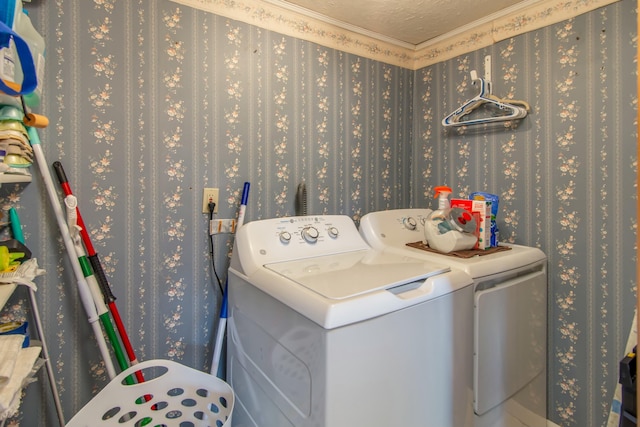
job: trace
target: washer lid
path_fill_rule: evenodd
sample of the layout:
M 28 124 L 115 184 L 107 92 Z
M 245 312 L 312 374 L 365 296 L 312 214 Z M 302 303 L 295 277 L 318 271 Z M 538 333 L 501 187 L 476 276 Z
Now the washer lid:
M 265 264 L 266 268 L 313 291 L 322 296 L 331 299 L 340 300 L 425 279 L 451 270 L 448 266 L 439 265 L 420 259 L 392 253 L 384 253 L 372 250 L 363 250 L 344 253 L 269 264 Z

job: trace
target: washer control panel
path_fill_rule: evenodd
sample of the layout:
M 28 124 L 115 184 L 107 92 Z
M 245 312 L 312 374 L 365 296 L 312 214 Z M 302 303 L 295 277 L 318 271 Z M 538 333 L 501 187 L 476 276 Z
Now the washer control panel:
M 410 243 L 424 240 L 424 225 L 429 215 L 432 211 L 430 209 L 416 208 L 408 209 L 393 209 L 369 213 L 363 216 L 360 222 L 359 232 L 370 246 L 378 250 L 384 250 L 387 246 L 398 247 L 403 247 Z
M 261 264 L 341 253 L 356 250 L 372 249 L 360 235 L 353 220 L 349 217 L 344 215 L 320 215 L 318 216 L 302 216 L 268 219 L 249 222 L 240 227 L 236 235 L 236 242 L 238 250 L 242 250 L 242 257 L 249 256 L 257 256 L 256 263 Z M 247 252 L 244 248 L 251 248 Z
M 277 224 L 279 242 L 285 245 L 296 243 L 317 244 L 327 239 L 337 239 L 340 235 L 340 225 L 333 222 L 328 222 L 324 216 L 317 216 L 315 217 L 292 217 L 287 220 Z

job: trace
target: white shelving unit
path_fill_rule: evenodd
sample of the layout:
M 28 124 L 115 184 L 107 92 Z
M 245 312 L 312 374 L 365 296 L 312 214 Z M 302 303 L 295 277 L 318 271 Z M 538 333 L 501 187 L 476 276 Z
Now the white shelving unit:
M 31 307 L 32 315 L 37 333 L 37 338 L 32 340 L 33 343 L 41 347 L 41 352 L 40 357 L 44 360 L 50 387 L 52 392 L 60 426 L 63 427 L 65 424 L 63 412 L 56 385 L 52 367 L 50 362 L 42 325 L 35 297 L 35 291 L 29 288 L 29 296 Z M 17 288 L 18 284 L 0 284 L 0 310 L 3 310 L 5 304 Z M 0 421 L 0 426 L 4 426 L 6 419 Z
M 17 284 L 0 284 L 0 310 L 2 310 L 10 297 L 17 288 Z M 4 426 L 7 420 L 6 418 L 0 421 L 0 426 Z M 31 346 L 35 345 L 39 347 L 34 341 Z M 32 305 L 36 302 L 32 301 Z M 20 393 L 20 391 L 17 392 Z
M 15 174 L 0 173 L 0 185 L 6 183 L 23 183 L 31 182 L 31 175 Z M 17 288 L 17 284 L 0 284 L 0 310 L 3 309 L 8 300 Z
M 40 357 L 44 359 L 48 378 L 54 399 L 59 422 L 61 427 L 65 425 L 64 417 L 54 378 L 53 369 L 50 362 L 43 329 L 35 296 L 35 291 L 29 288 L 29 296 L 31 307 L 31 313 L 35 323 L 35 328 L 37 332 L 37 341 L 41 349 L 41 353 Z M 28 183 L 32 181 L 32 177 L 30 174 L 0 173 L 0 187 L 2 184 L 21 183 Z M 12 294 L 16 291 L 18 284 L 0 284 L 0 310 L 2 310 Z M 4 426 L 6 419 L 0 422 L 0 427 Z
M 0 184 L 11 183 L 28 183 L 32 181 L 32 176 L 30 175 L 10 173 L 0 173 Z
M 32 176 L 23 174 L 0 173 L 0 185 L 8 183 L 28 183 L 32 181 Z M 18 285 L 14 284 L 5 284 L 7 285 L 0 284 L 0 309 L 1 311 L 9 298 L 13 293 Z

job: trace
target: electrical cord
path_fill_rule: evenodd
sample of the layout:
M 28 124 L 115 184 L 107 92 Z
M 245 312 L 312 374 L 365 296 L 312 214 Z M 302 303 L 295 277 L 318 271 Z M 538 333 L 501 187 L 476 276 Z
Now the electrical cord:
M 210 225 L 213 220 L 213 218 L 215 207 L 215 202 L 208 202 L 209 218 L 209 225 L 208 229 L 210 248 L 210 253 L 212 269 L 219 287 L 222 296 L 224 294 L 224 290 L 220 278 L 217 273 L 215 265 L 214 248 L 213 236 L 210 231 Z

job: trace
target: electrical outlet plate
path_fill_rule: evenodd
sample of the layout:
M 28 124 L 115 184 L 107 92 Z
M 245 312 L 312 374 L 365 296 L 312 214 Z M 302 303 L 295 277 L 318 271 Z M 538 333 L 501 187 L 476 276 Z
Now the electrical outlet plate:
M 219 188 L 204 188 L 203 193 L 202 209 L 202 213 L 209 213 L 208 203 L 211 201 L 215 203 L 214 213 L 218 213 L 218 202 Z

